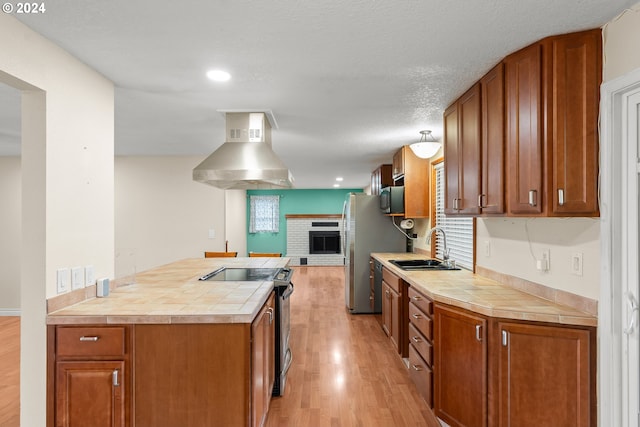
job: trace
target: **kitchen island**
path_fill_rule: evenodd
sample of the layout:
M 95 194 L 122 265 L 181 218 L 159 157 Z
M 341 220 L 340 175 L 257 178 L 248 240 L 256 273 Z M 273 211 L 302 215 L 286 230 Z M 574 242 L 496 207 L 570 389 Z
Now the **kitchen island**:
M 279 268 L 287 266 L 288 258 L 210 258 L 183 260 L 137 274 L 135 283 L 113 289 L 108 297 L 90 299 L 48 314 L 48 402 L 47 421 L 49 426 L 74 425 L 71 419 L 84 425 L 137 426 L 260 426 L 266 417 L 274 379 L 273 364 L 274 333 L 273 314 L 273 281 L 198 281 L 200 277 L 220 267 Z
M 383 328 L 399 355 L 405 359 L 411 376 L 419 392 L 436 415 L 449 425 L 490 427 L 503 425 L 589 427 L 597 425 L 596 368 L 597 364 L 596 333 L 597 317 L 589 312 L 534 295 L 465 270 L 404 270 L 389 261 L 428 258 L 424 255 L 404 253 L 374 253 L 370 256 L 383 264 L 383 291 L 389 302 L 383 305 Z

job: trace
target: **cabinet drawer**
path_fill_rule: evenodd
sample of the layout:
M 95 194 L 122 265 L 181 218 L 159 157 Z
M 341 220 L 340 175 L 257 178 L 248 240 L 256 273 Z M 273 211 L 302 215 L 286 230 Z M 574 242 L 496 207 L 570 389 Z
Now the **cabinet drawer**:
M 409 305 L 409 320 L 429 341 L 433 341 L 433 334 L 432 319 L 423 312 L 412 302 Z
M 433 361 L 433 352 L 431 343 L 414 325 L 410 323 L 409 326 L 409 341 L 412 346 L 417 350 L 421 357 L 422 357 L 429 367 L 433 366 L 432 359 Z
M 125 337 L 125 327 L 122 326 L 118 327 L 57 327 L 57 354 L 59 357 L 84 356 L 124 356 L 126 352 Z
M 419 393 L 424 399 L 430 408 L 433 408 L 433 372 L 411 344 L 409 347 L 409 374 Z
M 421 310 L 425 313 L 431 316 L 433 315 L 433 302 L 428 298 L 424 296 L 409 286 L 408 293 L 410 302 L 414 304 Z
M 385 268 L 383 268 L 383 280 L 393 289 L 398 293 L 401 293 L 401 285 L 402 279 L 392 273 L 392 272 Z

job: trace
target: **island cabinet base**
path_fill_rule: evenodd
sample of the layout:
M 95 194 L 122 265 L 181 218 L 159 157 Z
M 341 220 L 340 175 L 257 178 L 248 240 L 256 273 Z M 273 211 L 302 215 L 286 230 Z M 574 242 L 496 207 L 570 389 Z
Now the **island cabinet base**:
M 152 427 L 249 426 L 251 422 L 250 397 L 251 393 L 250 324 L 195 324 L 175 325 L 136 325 L 134 344 L 135 352 L 135 363 L 134 418 L 136 427 Z

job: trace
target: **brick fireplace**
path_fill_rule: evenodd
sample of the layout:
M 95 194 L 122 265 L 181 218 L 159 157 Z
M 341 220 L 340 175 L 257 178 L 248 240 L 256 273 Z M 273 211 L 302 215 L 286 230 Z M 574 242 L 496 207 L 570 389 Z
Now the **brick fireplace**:
M 344 257 L 342 253 L 343 232 L 341 214 L 289 214 L 285 216 L 287 224 L 287 257 L 291 258 L 290 265 L 295 266 L 300 265 L 333 266 L 344 265 Z

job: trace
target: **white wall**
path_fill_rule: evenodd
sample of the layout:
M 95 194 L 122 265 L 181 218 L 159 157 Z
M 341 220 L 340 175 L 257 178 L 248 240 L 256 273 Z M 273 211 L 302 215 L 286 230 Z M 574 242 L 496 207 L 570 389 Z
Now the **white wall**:
M 21 237 L 21 170 L 19 157 L 0 157 L 0 200 L 2 200 L 2 206 L 0 210 L 0 312 L 14 313 L 20 309 L 20 259 Z
M 115 194 L 116 278 L 131 275 L 134 270 L 138 272 L 177 260 L 192 257 L 203 257 L 204 250 L 223 251 L 225 247 L 225 191 L 192 180 L 192 169 L 200 163 L 204 157 L 125 157 L 117 156 L 115 162 Z M 215 238 L 209 238 L 209 230 L 214 230 Z M 245 214 L 242 210 L 241 215 L 244 220 Z
M 640 67 L 640 55 L 638 52 L 638 46 L 640 46 L 640 2 L 621 14 L 603 27 L 604 41 L 604 59 L 603 81 L 605 82 L 621 76 Z
M 0 81 L 22 91 L 22 179 L 22 228 L 21 255 L 21 269 L 20 273 L 21 344 L 21 424 L 27 426 L 41 426 L 46 424 L 46 299 L 56 294 L 56 268 L 93 265 L 98 276 L 112 277 L 114 253 L 113 174 L 114 120 L 114 91 L 112 83 L 46 39 L 34 32 L 10 15 L 0 13 Z

